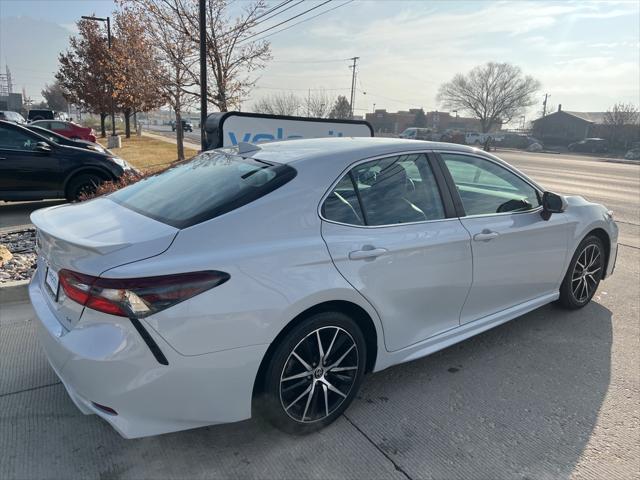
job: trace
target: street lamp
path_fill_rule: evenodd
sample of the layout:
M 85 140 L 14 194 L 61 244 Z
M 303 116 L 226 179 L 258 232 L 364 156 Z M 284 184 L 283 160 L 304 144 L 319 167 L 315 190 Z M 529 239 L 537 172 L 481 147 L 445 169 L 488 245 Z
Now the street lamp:
M 199 0 L 199 47 L 200 79 L 200 94 L 201 106 L 200 110 L 201 130 L 201 150 L 203 151 L 207 149 L 207 144 L 205 131 L 205 127 L 207 116 L 207 73 L 206 54 L 207 50 L 206 37 L 206 0 Z
M 87 20 L 103 22 L 106 22 L 107 26 L 107 31 L 108 47 L 111 51 L 111 40 L 110 21 L 110 17 L 105 18 L 92 16 L 83 16 L 80 18 Z M 109 82 L 110 98 L 111 115 L 112 131 L 112 136 L 115 137 L 116 136 L 115 121 L 115 111 L 113 95 L 113 87 L 111 78 Z

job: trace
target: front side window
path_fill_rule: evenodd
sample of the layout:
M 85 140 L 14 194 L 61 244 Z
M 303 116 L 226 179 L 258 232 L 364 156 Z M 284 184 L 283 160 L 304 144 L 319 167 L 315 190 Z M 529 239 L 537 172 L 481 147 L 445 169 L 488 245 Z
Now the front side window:
M 479 215 L 532 210 L 540 205 L 539 195 L 535 188 L 510 171 L 488 160 L 465 155 L 442 153 L 442 158 L 452 177 L 462 201 L 466 215 Z
M 356 166 L 340 181 L 323 205 L 323 216 L 328 220 L 357 225 L 381 226 L 441 219 L 446 217 L 437 184 L 425 154 L 412 154 L 384 158 L 364 163 Z M 344 214 L 340 217 L 336 214 L 338 210 Z M 345 201 L 336 200 L 336 194 Z
M 0 126 L 0 148 L 2 149 L 26 151 L 32 151 L 36 148 L 38 141 L 35 136 L 31 136 L 23 132 L 16 129 Z
M 141 214 L 178 228 L 185 228 L 216 217 L 250 203 L 280 187 L 295 177 L 296 171 L 290 166 L 264 162 L 254 159 L 214 151 L 204 152 L 190 160 L 179 164 L 159 174 L 142 180 L 132 185 L 111 194 L 108 198 Z

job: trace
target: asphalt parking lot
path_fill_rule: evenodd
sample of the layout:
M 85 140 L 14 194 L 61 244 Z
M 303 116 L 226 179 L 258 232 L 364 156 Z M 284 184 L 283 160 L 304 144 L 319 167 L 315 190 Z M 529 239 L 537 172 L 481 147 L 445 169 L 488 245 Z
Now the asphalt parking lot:
M 305 437 L 291 437 L 274 430 L 260 419 L 135 440 L 124 440 L 97 416 L 83 416 L 71 402 L 40 350 L 33 333 L 32 311 L 27 304 L 0 304 L 0 478 L 110 479 L 133 478 L 301 478 L 493 479 L 636 478 L 640 477 L 640 244 L 640 170 L 637 166 L 537 154 L 499 154 L 549 188 L 562 193 L 580 193 L 613 209 L 621 226 L 620 247 L 615 275 L 600 286 L 593 303 L 579 311 L 567 312 L 552 304 L 431 356 L 367 376 L 360 395 L 343 417 L 324 431 Z

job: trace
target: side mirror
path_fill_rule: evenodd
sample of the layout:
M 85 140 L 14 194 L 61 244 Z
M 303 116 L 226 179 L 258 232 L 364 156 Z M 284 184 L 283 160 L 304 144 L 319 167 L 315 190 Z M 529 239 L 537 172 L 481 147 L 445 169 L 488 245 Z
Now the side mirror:
M 45 153 L 51 152 L 51 146 L 47 143 L 43 141 L 38 141 L 35 147 L 35 150 L 41 152 L 47 152 Z
M 542 198 L 542 205 L 543 207 L 542 216 L 544 220 L 548 220 L 552 213 L 561 213 L 565 211 L 566 205 L 564 199 L 560 196 L 554 193 L 548 191 L 544 191 Z

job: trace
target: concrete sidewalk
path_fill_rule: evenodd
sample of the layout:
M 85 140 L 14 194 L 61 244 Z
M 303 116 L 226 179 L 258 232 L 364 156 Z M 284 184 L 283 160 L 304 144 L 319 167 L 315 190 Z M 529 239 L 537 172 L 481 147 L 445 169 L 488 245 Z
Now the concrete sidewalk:
M 176 145 L 178 141 L 174 138 L 171 138 L 160 134 L 152 133 L 148 131 L 143 129 L 142 134 L 144 136 Z M 184 147 L 193 149 L 200 152 L 201 146 L 198 144 L 196 144 L 185 139 L 183 143 Z
M 97 416 L 83 416 L 71 402 L 40 350 L 33 329 L 33 314 L 28 304 L 2 304 L 0 312 L 0 478 L 48 478 L 52 479 L 207 478 L 498 479 L 636 478 L 640 469 L 640 371 L 640 310 L 638 293 L 640 250 L 622 246 L 620 251 L 615 275 L 601 286 L 593 303 L 581 310 L 571 312 L 549 305 L 495 329 L 426 358 L 367 376 L 360 395 L 344 416 L 326 430 L 306 437 L 292 437 L 275 430 L 260 419 L 135 440 L 124 440 Z

